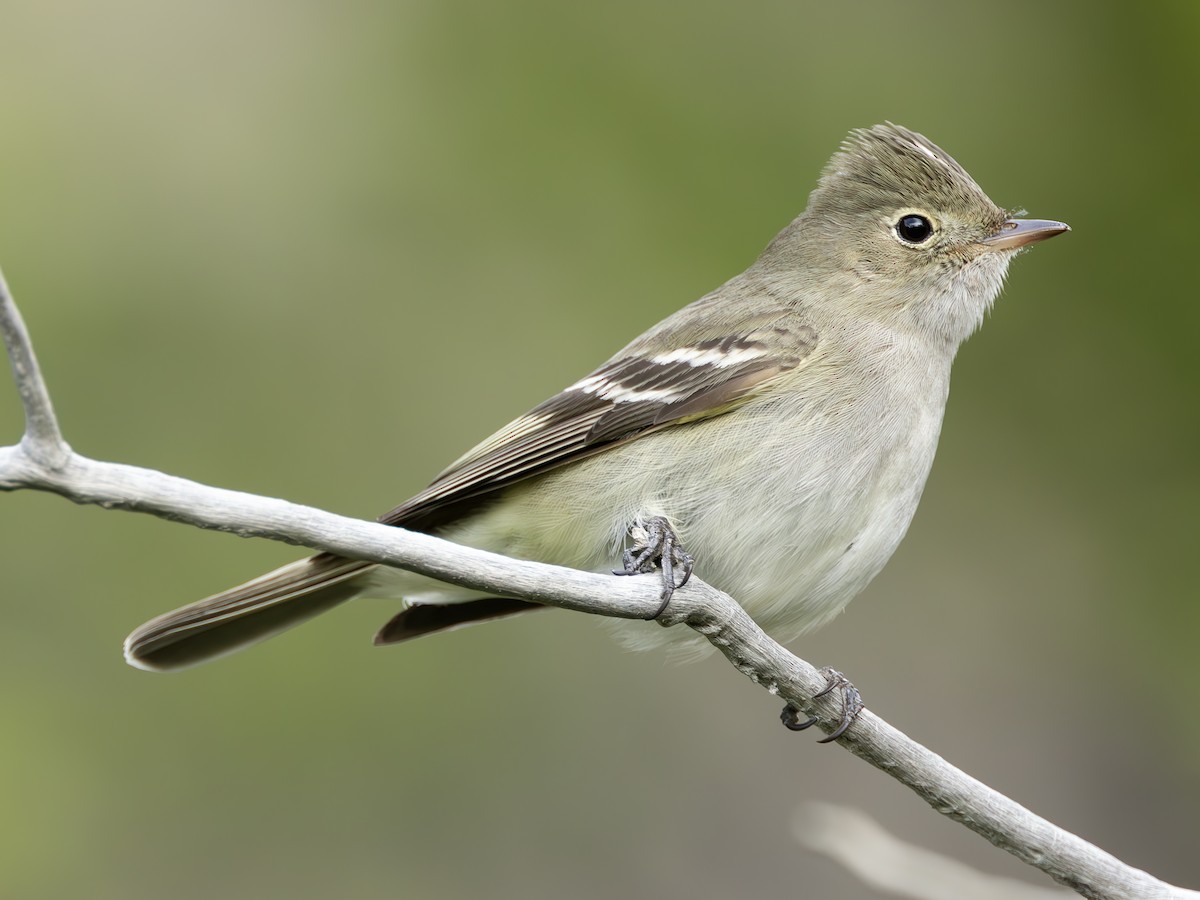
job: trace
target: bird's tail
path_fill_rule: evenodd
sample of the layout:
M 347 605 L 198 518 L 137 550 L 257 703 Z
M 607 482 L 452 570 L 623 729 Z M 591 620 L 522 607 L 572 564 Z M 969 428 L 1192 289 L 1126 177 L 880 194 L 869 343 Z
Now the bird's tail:
M 241 585 L 150 620 L 131 633 L 124 643 L 125 659 L 135 667 L 153 671 L 168 671 L 186 668 L 232 652 L 279 633 L 357 596 L 363 589 L 362 577 L 373 564 L 323 553 L 283 567 Z

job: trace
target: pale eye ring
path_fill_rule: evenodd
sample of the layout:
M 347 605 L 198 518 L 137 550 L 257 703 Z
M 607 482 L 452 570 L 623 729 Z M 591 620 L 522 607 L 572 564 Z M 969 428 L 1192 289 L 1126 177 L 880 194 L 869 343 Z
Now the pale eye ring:
M 906 244 L 919 245 L 928 241 L 934 233 L 934 226 L 928 218 L 920 214 L 912 213 L 903 216 L 895 223 L 894 228 L 897 237 Z

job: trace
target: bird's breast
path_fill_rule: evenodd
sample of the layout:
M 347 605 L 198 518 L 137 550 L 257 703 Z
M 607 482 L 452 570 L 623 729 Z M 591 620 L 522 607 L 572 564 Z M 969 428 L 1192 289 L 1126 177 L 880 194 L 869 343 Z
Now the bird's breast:
M 727 434 L 713 434 L 709 443 L 718 449 L 705 465 L 693 466 L 674 497 L 680 508 L 665 513 L 681 524 L 685 544 L 696 557 L 699 575 L 737 598 L 763 626 L 785 640 L 831 619 L 876 576 L 898 546 L 914 515 L 936 452 L 949 381 L 932 365 L 906 365 L 894 370 L 843 373 L 857 382 L 815 398 L 800 391 L 786 393 L 720 425 Z

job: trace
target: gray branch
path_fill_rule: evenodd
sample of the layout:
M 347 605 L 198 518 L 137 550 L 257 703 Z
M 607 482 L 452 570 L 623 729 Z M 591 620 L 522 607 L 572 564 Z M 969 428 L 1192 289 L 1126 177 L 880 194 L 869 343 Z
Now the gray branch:
M 657 577 L 616 578 L 503 557 L 381 524 L 348 518 L 280 500 L 211 487 L 152 470 L 88 459 L 74 452 L 64 441 L 23 323 L 0 273 L 0 326 L 25 412 L 26 432 L 18 445 L 0 448 L 0 490 L 33 489 L 54 492 L 78 503 L 142 512 L 197 527 L 272 539 L 411 570 L 468 588 L 599 615 L 627 618 L 650 617 L 659 606 Z M 1155 900 L 1159 898 L 1200 898 L 1199 892 L 1176 888 L 1122 862 L 1079 837 L 1059 828 L 956 768 L 866 710 L 838 743 L 908 786 L 934 808 L 1086 897 L 1110 900 Z M 829 733 L 837 725 L 841 702 L 832 696 L 812 699 L 826 684 L 821 673 L 768 637 L 731 597 L 694 578 L 676 593 L 661 623 L 665 626 L 687 625 L 708 639 L 742 673 L 789 704 L 818 717 L 818 725 Z
M 63 438 L 23 320 L 13 300 L 2 271 L 0 271 L 0 329 L 7 351 L 25 416 L 25 433 L 20 445 L 31 459 L 48 468 L 53 468 L 66 462 L 71 452 Z

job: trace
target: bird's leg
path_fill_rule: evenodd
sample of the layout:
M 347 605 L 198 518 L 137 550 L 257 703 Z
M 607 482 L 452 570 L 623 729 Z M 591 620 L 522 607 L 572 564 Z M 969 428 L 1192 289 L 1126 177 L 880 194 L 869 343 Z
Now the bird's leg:
M 638 521 L 630 531 L 634 542 L 633 547 L 624 551 L 623 558 L 624 568 L 613 572 L 618 575 L 630 575 L 650 573 L 657 567 L 661 569 L 662 576 L 661 605 L 649 619 L 657 619 L 666 609 L 675 590 L 687 583 L 693 570 L 694 560 L 684 549 L 667 519 L 661 516 L 652 516 Z M 677 567 L 682 573 L 682 577 L 676 583 L 675 574 Z
M 819 671 L 826 677 L 827 683 L 825 688 L 813 695 L 814 700 L 836 690 L 841 692 L 842 708 L 839 723 L 833 732 L 817 742 L 822 743 L 831 742 L 842 736 L 865 707 L 859 691 L 843 674 L 829 667 L 824 667 Z M 818 722 L 817 717 L 800 718 L 800 710 L 790 704 L 782 710 L 781 720 L 785 727 L 794 731 L 805 730 Z

